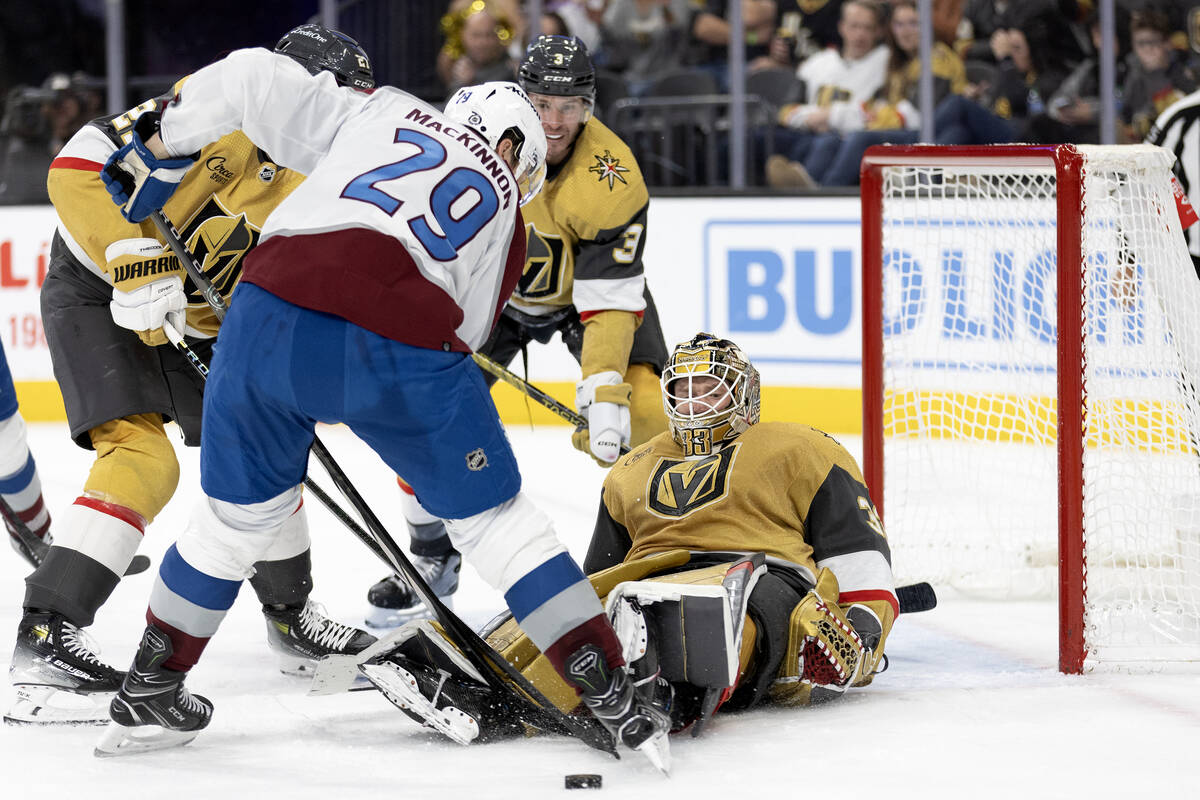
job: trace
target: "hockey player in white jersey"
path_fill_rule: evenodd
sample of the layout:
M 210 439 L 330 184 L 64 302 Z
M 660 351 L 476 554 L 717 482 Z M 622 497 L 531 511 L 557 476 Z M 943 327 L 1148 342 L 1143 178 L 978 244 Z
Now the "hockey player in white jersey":
M 454 544 L 506 601 L 527 634 L 604 725 L 625 745 L 661 753 L 668 724 L 664 716 L 634 695 L 614 632 L 581 569 L 558 539 L 548 518 L 521 493 L 517 465 L 480 373 L 468 355 L 486 339 L 524 264 L 525 236 L 519 206 L 539 191 L 547 146 L 535 109 L 516 84 L 497 83 L 465 88 L 452 97 L 445 114 L 401 91 L 385 87 L 369 97 L 344 89 L 264 50 L 242 50 L 198 72 L 163 113 L 159 134 L 118 151 L 105 167 L 114 199 L 130 219 L 143 218 L 162 204 L 191 164 L 186 155 L 229 130 L 241 128 L 283 164 L 310 176 L 268 219 L 224 324 L 205 398 L 201 466 L 204 494 L 185 531 L 165 556 L 154 588 L 142 643 L 111 710 L 114 721 L 96 750 L 100 755 L 186 743 L 208 724 L 214 706 L 185 688 L 184 679 L 231 605 L 242 580 L 289 516 L 304 513 L 299 496 L 316 422 L 344 422 L 398 474 L 420 476 L 414 487 L 432 512 L 445 519 Z M 174 286 L 163 286 L 158 327 L 170 310 Z

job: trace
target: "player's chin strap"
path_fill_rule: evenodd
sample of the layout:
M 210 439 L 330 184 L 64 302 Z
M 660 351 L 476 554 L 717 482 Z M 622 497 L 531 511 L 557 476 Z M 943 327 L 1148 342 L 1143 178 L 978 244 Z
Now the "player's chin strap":
M 474 352 L 471 356 L 480 368 L 515 388 L 527 397 L 534 400 L 575 427 L 577 431 L 588 427 L 588 422 L 583 416 L 546 393 L 482 353 Z M 622 445 L 620 451 L 622 455 L 629 452 L 629 446 Z
M 612 735 L 595 720 L 571 717 L 563 713 L 515 668 L 442 603 L 410 561 L 320 440 L 315 434 L 310 450 L 366 525 L 366 530 L 309 478 L 304 478 L 304 485 L 361 541 L 395 573 L 401 575 L 432 612 L 448 635 L 481 674 L 487 677 L 490 688 L 516 700 L 522 712 L 521 719 L 531 726 L 551 732 L 578 737 L 590 746 L 618 757 Z M 180 258 L 185 269 L 218 315 L 223 317 L 224 303 L 213 305 L 212 298 L 219 296 L 169 222 L 158 210 L 154 216 L 160 232 Z M 163 328 L 168 339 L 184 356 L 198 373 L 207 381 L 209 370 L 202 360 L 185 342 L 182 333 L 165 321 Z

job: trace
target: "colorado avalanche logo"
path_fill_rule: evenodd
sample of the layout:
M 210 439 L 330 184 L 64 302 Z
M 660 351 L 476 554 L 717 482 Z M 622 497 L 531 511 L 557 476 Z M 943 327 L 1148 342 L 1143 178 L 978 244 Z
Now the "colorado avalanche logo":
M 589 167 L 588 171 L 597 174 L 600 182 L 607 180 L 610 191 L 614 188 L 614 181 L 619 181 L 623 184 L 628 184 L 622 174 L 630 170 L 619 165 L 619 160 L 606 149 L 603 155 L 593 154 L 597 163 Z

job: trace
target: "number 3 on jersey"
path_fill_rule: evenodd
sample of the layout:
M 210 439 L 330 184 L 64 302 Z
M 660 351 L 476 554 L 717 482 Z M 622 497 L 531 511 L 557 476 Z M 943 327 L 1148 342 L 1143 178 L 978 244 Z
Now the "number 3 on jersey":
M 473 239 L 494 216 L 499 206 L 497 194 L 485 175 L 465 167 L 456 167 L 440 180 L 428 198 L 430 213 L 445 236 L 437 234 L 423 213 L 408 220 L 409 227 L 432 258 L 439 261 L 450 261 L 457 257 L 458 248 Z M 418 131 L 398 128 L 393 142 L 414 145 L 418 151 L 402 160 L 381 166 L 357 176 L 342 191 L 342 197 L 375 205 L 391 217 L 405 204 L 403 200 L 378 188 L 377 184 L 393 181 L 442 166 L 446 160 L 446 148 L 434 138 Z M 462 198 L 473 190 L 477 196 L 473 205 L 456 217 L 452 211 Z

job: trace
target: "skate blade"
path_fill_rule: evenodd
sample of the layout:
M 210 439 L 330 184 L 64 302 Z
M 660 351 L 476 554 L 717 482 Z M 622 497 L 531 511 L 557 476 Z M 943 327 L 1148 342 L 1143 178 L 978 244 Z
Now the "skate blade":
M 365 619 L 367 627 L 375 629 L 388 629 L 397 628 L 413 621 L 425 619 L 436 620 L 436 615 L 431 612 L 425 604 L 422 602 L 408 609 L 390 609 L 372 606 Z M 453 610 L 453 602 L 454 594 L 439 598 L 448 610 Z
M 423 719 L 426 725 L 462 745 L 468 745 L 479 736 L 478 722 L 461 710 L 450 706 L 439 709 L 420 693 L 416 680 L 408 671 L 389 661 L 375 664 L 363 664 L 360 668 L 387 699 L 399 708 L 410 711 Z
M 377 655 L 388 651 L 395 647 L 397 641 L 410 635 L 406 631 L 396 630 L 382 637 L 358 654 L 330 654 L 318 660 L 312 673 L 312 682 L 308 695 L 329 695 L 343 692 L 374 689 L 375 687 L 360 670 L 359 666 Z
M 644 755 L 650 763 L 665 776 L 670 776 L 670 763 L 671 765 L 669 738 L 667 732 L 646 741 L 635 749 Z
M 68 726 L 99 726 L 109 723 L 108 707 L 116 692 L 108 692 L 84 694 L 42 685 L 18 684 L 14 688 L 16 699 L 4 717 L 4 722 L 11 725 Z
M 94 748 L 94 756 L 101 758 L 129 755 L 166 749 L 185 745 L 197 737 L 200 731 L 175 731 L 156 725 L 129 727 L 111 721 Z

